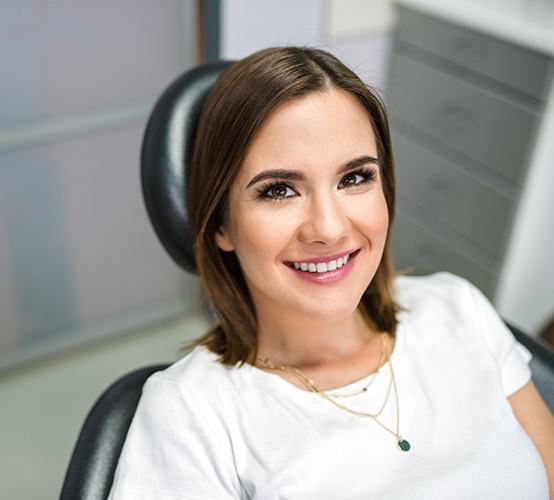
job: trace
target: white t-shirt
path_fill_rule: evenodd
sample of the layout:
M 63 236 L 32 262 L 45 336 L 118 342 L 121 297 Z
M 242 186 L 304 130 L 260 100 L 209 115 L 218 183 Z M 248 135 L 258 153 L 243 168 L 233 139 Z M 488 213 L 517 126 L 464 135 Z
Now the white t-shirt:
M 230 499 L 285 500 L 387 500 L 478 499 L 497 500 L 548 499 L 547 475 L 538 451 L 516 419 L 506 397 L 530 381 L 529 352 L 514 339 L 484 295 L 465 280 L 446 272 L 426 277 L 397 277 L 397 300 L 408 310 L 400 313 L 396 344 L 391 357 L 398 387 L 400 411 L 400 434 L 412 444 L 410 452 L 399 451 L 394 437 L 369 418 L 356 417 L 336 407 L 318 395 L 300 389 L 274 373 L 264 371 L 250 365 L 226 367 L 216 361 L 217 356 L 200 346 L 165 370 L 152 375 L 146 383 L 118 465 L 109 500 Z M 375 412 L 381 406 L 389 383 L 389 367 L 380 370 L 367 392 L 341 401 L 358 411 Z M 392 394 L 379 420 L 392 429 L 396 427 L 396 406 Z M 366 384 L 370 376 L 329 393 L 350 393 Z

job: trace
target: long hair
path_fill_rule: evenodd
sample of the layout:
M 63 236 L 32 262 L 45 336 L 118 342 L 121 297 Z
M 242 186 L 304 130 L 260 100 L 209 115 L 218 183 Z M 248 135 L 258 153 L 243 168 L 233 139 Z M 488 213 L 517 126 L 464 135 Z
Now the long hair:
M 201 282 L 218 320 L 214 327 L 199 338 L 187 344 L 185 348 L 203 345 L 218 355 L 221 363 L 228 365 L 253 361 L 257 354 L 257 320 L 254 305 L 235 252 L 222 252 L 216 244 L 215 234 L 228 217 L 228 191 L 238 173 L 249 146 L 263 123 L 276 107 L 288 100 L 305 96 L 311 93 L 328 91 L 334 88 L 350 92 L 367 111 L 376 140 L 383 188 L 389 215 L 389 230 L 382 257 L 375 275 L 362 296 L 359 307 L 366 321 L 374 328 L 394 335 L 397 323 L 396 314 L 399 309 L 394 300 L 392 283 L 393 269 L 390 254 L 390 225 L 393 221 L 395 204 L 395 183 L 392 151 L 386 110 L 378 94 L 333 55 L 321 49 L 300 47 L 276 47 L 259 51 L 233 64 L 222 73 L 209 94 L 201 112 L 187 188 L 188 212 L 197 267 Z

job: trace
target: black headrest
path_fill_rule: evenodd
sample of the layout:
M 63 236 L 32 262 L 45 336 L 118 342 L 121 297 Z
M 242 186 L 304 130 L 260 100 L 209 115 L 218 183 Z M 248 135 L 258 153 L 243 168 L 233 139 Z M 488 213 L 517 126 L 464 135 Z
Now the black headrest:
M 141 178 L 143 197 L 151 222 L 160 241 L 173 260 L 185 271 L 196 273 L 196 265 L 190 235 L 186 205 L 186 185 L 196 130 L 202 106 L 211 88 L 219 75 L 230 65 L 232 61 L 218 61 L 196 67 L 177 78 L 164 92 L 158 100 L 149 118 L 143 139 L 141 157 Z

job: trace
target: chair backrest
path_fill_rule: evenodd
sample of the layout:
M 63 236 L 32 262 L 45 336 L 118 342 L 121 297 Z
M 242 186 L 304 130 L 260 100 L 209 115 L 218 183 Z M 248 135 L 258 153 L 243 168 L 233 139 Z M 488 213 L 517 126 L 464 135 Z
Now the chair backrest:
M 140 398 L 143 385 L 148 377 L 155 372 L 165 369 L 168 365 L 162 364 L 143 368 L 132 372 L 124 376 L 115 382 L 102 394 L 88 414 L 81 430 L 72 454 L 63 485 L 60 500 L 98 500 L 107 498 L 112 484 L 115 470 L 128 430 Z
M 144 201 L 153 227 L 160 241 L 175 263 L 186 271 L 196 273 L 196 265 L 190 235 L 187 211 L 186 185 L 194 140 L 202 106 L 211 88 L 219 75 L 230 65 L 232 61 L 218 61 L 198 66 L 186 72 L 174 81 L 159 98 L 149 118 L 143 139 L 141 157 L 141 182 Z
M 196 129 L 203 104 L 216 79 L 231 62 L 227 61 L 218 61 L 195 67 L 178 77 L 159 98 L 149 118 L 143 139 L 141 157 L 141 178 L 143 198 L 152 224 L 161 243 L 179 267 L 189 272 L 196 272 L 195 261 L 189 234 L 186 207 L 186 181 Z M 101 396 L 88 415 L 75 446 L 65 478 L 61 495 L 61 500 L 98 500 L 107 498 L 111 487 L 115 470 L 126 435 L 140 397 L 143 384 L 150 374 L 168 366 L 160 365 L 141 369 L 127 375 L 116 382 Z

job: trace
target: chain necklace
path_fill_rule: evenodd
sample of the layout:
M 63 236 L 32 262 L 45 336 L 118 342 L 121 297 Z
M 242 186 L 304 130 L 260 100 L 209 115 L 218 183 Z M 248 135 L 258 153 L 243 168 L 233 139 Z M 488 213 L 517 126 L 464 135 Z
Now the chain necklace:
M 367 384 L 359 390 L 353 393 L 346 394 L 334 393 L 328 395 L 335 398 L 341 398 L 352 397 L 357 395 L 363 392 L 367 392 L 369 388 L 375 379 L 377 374 L 379 373 L 379 368 L 381 367 L 385 353 L 386 346 L 384 340 L 384 335 L 380 335 L 381 345 L 381 350 L 379 360 L 378 360 L 376 369 L 371 373 L 371 377 Z M 385 402 L 384 407 L 388 398 L 390 391 L 390 383 L 389 388 Z M 315 388 L 315 383 L 312 381 L 310 381 L 314 386 Z
M 324 391 L 319 388 L 312 379 L 310 379 L 306 376 L 298 369 L 289 365 L 283 365 L 272 361 L 267 358 L 258 357 L 260 364 L 270 369 L 286 371 L 292 374 L 301 380 L 308 389 L 312 392 L 320 392 L 333 398 L 352 397 L 357 395 L 363 392 L 367 392 L 376 377 L 384 357 L 386 348 L 384 339 L 384 335 L 380 335 L 381 345 L 381 352 L 377 367 L 371 374 L 371 377 L 367 384 L 356 392 L 345 394 L 336 393 L 328 394 L 328 391 Z M 385 405 L 390 392 L 391 380 L 385 401 Z M 378 412 L 377 415 L 381 413 L 382 412 Z
M 309 378 L 298 369 L 292 366 L 279 364 L 272 361 L 267 358 L 259 357 L 257 359 L 260 363 L 260 365 L 270 369 L 277 369 L 288 372 L 300 379 L 310 392 L 314 392 L 339 408 L 356 416 L 370 418 L 385 430 L 395 436 L 397 441 L 397 445 L 399 449 L 406 452 L 410 450 L 411 444 L 399 434 L 400 418 L 399 399 L 394 371 L 389 352 L 385 345 L 385 333 L 380 333 L 383 348 L 382 353 L 386 352 L 386 361 L 389 365 L 390 377 L 389 383 L 385 399 L 380 409 L 377 413 L 373 413 L 362 412 L 349 408 L 334 400 L 333 395 L 329 395 L 316 386 L 314 381 Z M 392 386 L 394 388 L 396 411 L 396 432 L 377 419 L 384 409 L 389 398 Z M 356 393 L 347 395 L 347 397 L 355 395 L 361 392 L 366 392 L 368 387 L 373 381 L 379 369 L 376 369 L 370 381 L 366 386 Z

